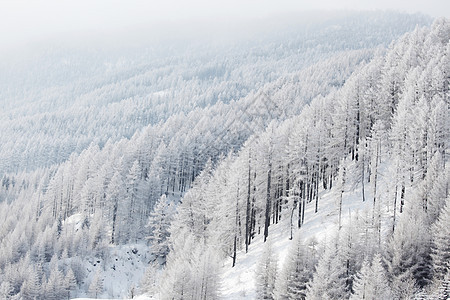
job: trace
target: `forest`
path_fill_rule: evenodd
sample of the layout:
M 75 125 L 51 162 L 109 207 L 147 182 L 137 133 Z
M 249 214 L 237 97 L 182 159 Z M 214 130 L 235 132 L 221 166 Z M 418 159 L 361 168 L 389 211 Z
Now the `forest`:
M 199 51 L 196 45 L 169 51 L 163 55 L 133 52 L 133 59 L 142 63 L 106 64 L 97 71 L 79 68 L 76 75 L 43 57 L 37 70 L 67 72 L 59 84 L 24 79 L 17 87 L 0 91 L 0 132 L 0 299 L 59 299 L 80 297 L 105 298 L 132 298 L 137 295 L 153 299 L 447 299 L 450 294 L 450 198 L 449 194 L 450 20 L 443 18 L 432 21 L 421 15 L 373 12 L 339 16 L 306 28 L 299 26 L 283 32 L 220 47 L 212 44 Z M 72 63 L 87 67 L 99 57 L 86 53 L 85 62 L 73 55 Z M 243 276 L 240 269 L 255 269 Z M 235 280 L 244 281 L 226 289 Z M 14 72 L 22 72 L 20 63 Z

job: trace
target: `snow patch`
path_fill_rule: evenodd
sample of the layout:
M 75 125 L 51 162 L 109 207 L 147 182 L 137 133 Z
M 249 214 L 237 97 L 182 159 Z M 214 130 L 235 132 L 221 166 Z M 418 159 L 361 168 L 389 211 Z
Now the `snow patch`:
M 134 288 L 134 295 L 138 294 L 139 284 L 146 269 L 153 258 L 148 247 L 144 244 L 129 244 L 111 247 L 107 250 L 106 259 L 101 259 L 97 257 L 88 258 L 84 265 L 88 274 L 86 280 L 78 294 L 81 297 L 86 297 L 91 296 L 85 292 L 89 290 L 89 286 L 98 271 L 103 282 L 103 291 L 98 298 L 105 299 L 122 299 L 131 298 L 131 289 Z M 139 298 L 134 297 L 133 299 L 153 299 L 144 295 Z M 90 298 L 77 298 L 78 300 Z

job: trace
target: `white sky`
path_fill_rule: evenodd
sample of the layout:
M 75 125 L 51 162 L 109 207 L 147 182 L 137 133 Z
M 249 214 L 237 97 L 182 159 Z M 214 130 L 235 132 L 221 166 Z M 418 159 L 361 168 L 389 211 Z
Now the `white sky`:
M 274 14 L 298 11 L 324 9 L 330 10 L 341 9 L 362 10 L 383 9 L 393 9 L 408 12 L 421 12 L 436 17 L 441 16 L 450 17 L 450 1 L 446 0 L 299 0 L 153 0 L 48 0 L 0 0 L 0 47 L 4 48 L 46 38 L 50 36 L 75 32 L 109 31 L 120 29 L 124 30 L 139 25 L 149 24 L 156 29 L 164 24 L 195 19 L 219 19 L 226 20 L 232 17 L 243 18 L 247 17 L 256 18 Z

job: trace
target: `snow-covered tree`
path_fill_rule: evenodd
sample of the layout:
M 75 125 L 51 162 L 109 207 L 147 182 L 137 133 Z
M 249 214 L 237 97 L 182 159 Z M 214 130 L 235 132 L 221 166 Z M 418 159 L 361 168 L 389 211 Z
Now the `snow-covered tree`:
M 402 214 L 393 236 L 387 247 L 388 278 L 392 283 L 394 296 L 400 296 L 416 284 L 422 287 L 429 283 L 432 275 L 432 270 L 430 252 L 431 243 L 430 238 L 429 229 L 426 225 L 426 217 L 424 212 L 421 208 L 414 207 L 413 203 L 409 203 Z
M 438 219 L 435 224 L 433 224 L 431 232 L 432 232 L 432 243 L 433 241 L 432 251 L 433 267 L 435 276 L 437 279 L 441 279 L 445 277 L 447 273 L 450 273 L 450 206 L 450 197 L 447 197 L 445 206 L 444 206 L 439 215 Z
M 150 214 L 147 226 L 149 229 L 149 234 L 148 238 L 150 245 L 151 250 L 156 259 L 160 264 L 164 265 L 169 251 L 169 238 L 170 234 L 169 229 L 174 214 L 173 203 L 163 194 L 155 206 L 154 211 L 150 213 Z
M 121 174 L 117 170 L 113 176 L 110 182 L 106 191 L 106 199 L 108 202 L 111 209 L 110 215 L 112 227 L 111 234 L 111 243 L 114 244 L 120 242 L 120 234 L 123 230 L 122 226 L 124 221 L 122 217 L 124 212 L 119 211 L 119 204 L 123 199 L 125 192 L 124 185 Z
M 373 258 L 371 265 L 366 260 L 364 263 L 354 282 L 354 291 L 350 299 L 369 299 L 373 300 L 380 299 L 388 299 L 392 298 L 389 285 L 387 280 L 386 273 L 383 267 L 382 262 L 382 258 L 380 254 L 376 254 Z
M 142 279 L 140 287 L 140 291 L 144 293 L 154 294 L 157 292 L 159 271 L 160 264 L 157 262 L 153 262 L 148 265 L 148 266 L 146 270 Z
M 97 299 L 103 292 L 103 279 L 101 274 L 99 270 L 97 270 L 97 271 L 94 275 L 89 286 L 89 294 L 93 297 Z
M 193 298 L 194 280 L 192 272 L 192 267 L 191 263 L 193 260 L 191 256 L 194 252 L 195 248 L 194 239 L 192 235 L 183 228 L 182 233 L 178 238 L 173 240 L 172 249 L 167 258 L 167 262 L 160 279 L 161 284 L 159 288 L 159 294 L 162 299 L 176 299 Z
M 11 285 L 9 281 L 2 281 L 1 285 L 0 286 L 0 295 L 2 299 L 11 299 L 12 294 L 14 290 L 14 289 Z
M 292 299 L 305 299 L 306 296 L 307 284 L 312 278 L 315 264 L 315 254 L 301 239 L 300 233 L 297 233 L 294 238 L 290 246 L 288 254 L 285 259 L 282 269 L 276 279 L 276 299 L 283 299 L 287 300 Z
M 342 299 L 347 297 L 345 271 L 345 267 L 341 257 L 339 256 L 336 241 L 331 240 L 331 243 L 324 244 L 325 249 L 319 260 L 312 279 L 308 284 L 307 289 L 306 298 L 315 300 L 324 299 Z
M 45 286 L 45 295 L 47 299 L 60 299 L 65 298 L 66 294 L 64 286 L 64 277 L 61 271 L 60 272 L 56 266 L 51 270 L 51 271 Z
M 69 267 L 68 271 L 66 273 L 64 280 L 64 284 L 67 296 L 68 299 L 69 297 L 69 300 L 71 296 L 71 292 L 75 290 L 77 287 L 77 282 L 73 271 L 71 270 L 73 269 Z
M 21 291 L 22 297 L 25 299 L 38 299 L 41 297 L 42 291 L 42 287 L 40 279 L 38 273 L 35 268 L 32 268 L 29 272 L 28 276 L 25 280 L 22 286 Z
M 269 239 L 264 246 L 263 252 L 260 258 L 257 266 L 256 275 L 256 293 L 257 299 L 275 299 L 275 284 L 277 276 L 278 260 L 274 252 L 273 245 L 271 239 Z

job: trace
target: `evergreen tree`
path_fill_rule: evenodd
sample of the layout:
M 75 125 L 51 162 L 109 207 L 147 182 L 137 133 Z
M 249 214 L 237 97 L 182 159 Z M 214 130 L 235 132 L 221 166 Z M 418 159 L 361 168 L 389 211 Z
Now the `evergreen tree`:
M 122 225 L 127 229 L 128 236 L 127 236 L 125 241 L 129 241 L 136 242 L 142 231 L 144 224 L 140 223 L 143 215 L 145 214 L 144 209 L 145 208 L 144 201 L 143 188 L 142 171 L 138 161 L 135 160 L 127 175 L 125 184 L 127 189 L 126 198 L 125 196 L 126 205 L 124 206 L 125 212 L 125 217 L 126 223 Z
M 192 266 L 194 281 L 194 295 L 193 299 L 200 299 L 204 300 L 211 299 L 211 300 L 220 299 L 219 294 L 219 278 L 220 262 L 219 260 L 218 251 L 212 247 L 207 248 L 203 245 L 199 245 L 194 253 L 194 261 Z
M 420 204 L 408 203 L 391 240 L 388 245 L 387 250 L 388 257 L 387 258 L 389 278 L 392 283 L 394 295 L 398 297 L 411 291 L 411 287 L 417 284 L 420 288 L 426 285 L 430 282 L 432 273 L 431 267 L 430 248 L 431 244 L 429 230 L 426 225 L 426 216 Z
M 275 283 L 277 275 L 277 259 L 273 249 L 272 242 L 270 238 L 264 245 L 264 249 L 262 254 L 258 263 L 256 277 L 256 293 L 257 299 L 275 299 Z
M 46 284 L 45 291 L 45 295 L 47 299 L 56 299 L 54 300 L 65 298 L 64 279 L 63 274 L 59 271 L 57 267 L 54 267 L 51 271 L 47 281 Z
M 323 299 L 343 299 L 347 297 L 345 270 L 344 265 L 341 258 L 338 254 L 338 250 L 336 240 L 332 240 L 331 243 L 325 244 L 325 250 L 319 260 L 312 280 L 308 283 L 306 297 L 308 299 L 316 300 Z
M 3 281 L 0 286 L 0 297 L 3 299 L 11 299 L 12 293 L 14 292 L 14 288 L 12 286 L 9 281 Z
M 157 292 L 158 282 L 158 275 L 159 277 L 158 271 L 160 266 L 159 262 L 153 262 L 151 263 L 150 263 L 146 270 L 142 280 L 141 283 L 141 289 L 140 287 L 141 292 L 145 293 L 154 294 Z
M 147 226 L 149 229 L 149 234 L 148 238 L 150 245 L 151 250 L 156 259 L 160 264 L 164 265 L 169 251 L 169 240 L 170 234 L 169 230 L 170 226 L 174 213 L 173 204 L 167 199 L 166 195 L 162 195 L 155 207 L 153 212 L 150 214 Z
M 380 254 L 376 254 L 373 259 L 370 266 L 367 261 L 364 262 L 361 270 L 356 277 L 354 284 L 354 292 L 350 299 L 368 299 L 372 300 L 383 299 L 389 299 L 392 297 L 388 283 L 385 271 L 382 265 L 382 258 Z
M 96 299 L 103 293 L 103 280 L 101 277 L 99 269 L 94 275 L 89 286 L 89 291 L 90 295 Z
M 354 292 L 350 299 L 372 299 L 371 296 L 370 292 L 372 291 L 369 291 L 371 282 L 370 282 L 372 275 L 372 271 L 370 267 L 370 265 L 367 261 L 363 261 L 362 267 L 360 271 L 357 275 L 354 281 Z
M 435 224 L 433 224 L 431 232 L 432 232 L 432 243 L 433 241 L 432 251 L 433 267 L 435 276 L 437 279 L 441 279 L 445 277 L 447 273 L 450 273 L 450 206 L 450 197 L 447 197 L 445 206 L 444 206 L 439 215 L 438 219 Z
M 71 296 L 71 292 L 75 290 L 77 287 L 77 282 L 73 270 L 72 272 L 72 268 L 69 267 L 69 268 L 64 279 L 64 284 L 68 300 Z
M 111 224 L 112 228 L 111 235 L 111 243 L 115 244 L 119 242 L 119 234 L 121 231 L 117 229 L 123 224 L 120 213 L 119 208 L 119 202 L 122 201 L 125 194 L 124 184 L 120 174 L 117 170 L 113 176 L 110 182 L 106 191 L 107 194 L 106 199 L 109 204 L 109 207 L 111 207 L 111 210 L 109 214 L 111 219 Z
M 167 262 L 161 276 L 161 284 L 159 288 L 159 294 L 162 299 L 193 299 L 194 279 L 191 262 L 193 261 L 192 255 L 195 250 L 194 239 L 192 234 L 183 228 L 179 231 L 179 235 L 172 234 L 171 238 L 172 242 L 171 250 L 167 258 Z
M 276 281 L 276 299 L 294 300 L 295 299 L 305 299 L 306 297 L 307 283 L 311 280 L 315 263 L 314 254 L 308 247 L 304 245 L 301 236 L 298 232 L 293 240 L 288 253 L 283 264 L 283 267 Z
M 35 269 L 36 268 L 32 268 L 29 273 L 22 286 L 21 291 L 22 297 L 24 297 L 24 299 L 39 299 L 41 295 L 42 291 L 42 287 L 39 276 Z

